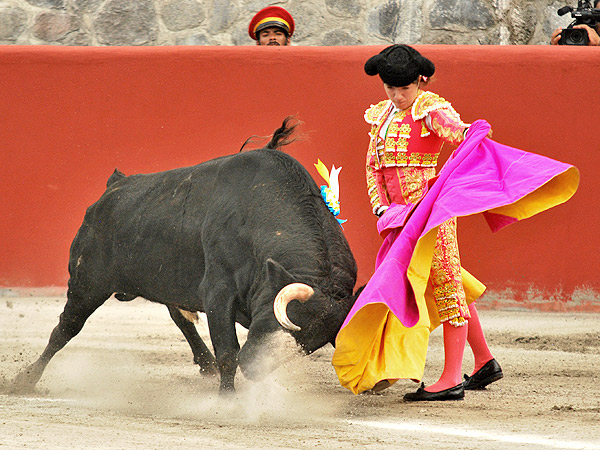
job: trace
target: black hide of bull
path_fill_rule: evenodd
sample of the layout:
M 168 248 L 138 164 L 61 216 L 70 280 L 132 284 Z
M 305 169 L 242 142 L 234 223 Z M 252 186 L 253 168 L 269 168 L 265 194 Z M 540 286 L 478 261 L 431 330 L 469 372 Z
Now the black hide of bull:
M 106 191 L 98 201 L 88 208 L 83 222 L 71 246 L 67 303 L 41 357 L 17 376 L 14 385 L 33 389 L 53 355 L 81 330 L 87 318 L 114 293 L 120 301 L 139 297 L 167 305 L 173 319 L 187 338 L 202 372 L 220 371 L 220 392 L 233 391 L 235 374 L 238 363 L 246 377 L 254 378 L 261 375 L 257 361 L 266 348 L 265 341 L 272 334 L 283 329 L 274 314 L 273 303 L 278 292 L 287 285 L 300 282 L 312 287 L 315 293 L 304 303 L 292 302 L 287 309 L 290 320 L 300 327 L 300 331 L 289 331 L 304 352 L 309 353 L 333 341 L 355 299 L 352 293 L 356 278 L 356 264 L 340 226 L 327 208 L 313 179 L 298 161 L 277 149 L 281 144 L 279 131 L 290 132 L 285 121 L 266 148 L 218 158 L 195 166 L 151 174 L 125 176 L 116 171 L 108 181 Z M 181 310 L 206 312 L 215 357 L 202 341 L 193 324 L 182 317 Z M 241 350 L 236 335 L 236 321 L 248 329 L 247 340 Z

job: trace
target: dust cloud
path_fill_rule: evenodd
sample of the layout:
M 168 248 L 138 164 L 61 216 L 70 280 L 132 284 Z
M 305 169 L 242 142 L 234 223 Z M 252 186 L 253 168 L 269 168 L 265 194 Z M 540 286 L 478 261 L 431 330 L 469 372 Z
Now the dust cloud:
M 599 414 L 600 316 L 596 314 L 564 314 L 517 311 L 480 311 L 489 344 L 504 370 L 505 378 L 482 391 L 470 391 L 461 402 L 404 403 L 402 395 L 415 389 L 415 383 L 401 381 L 378 395 L 354 396 L 340 386 L 331 363 L 333 350 L 329 345 L 310 355 L 301 357 L 288 342 L 270 344 L 280 349 L 285 362 L 261 381 L 251 381 L 238 371 L 235 394 L 219 396 L 219 378 L 202 376 L 193 361 L 189 346 L 163 306 L 140 301 L 125 303 L 110 300 L 90 317 L 81 333 L 53 358 L 33 393 L 14 396 L 6 389 L 13 377 L 36 359 L 43 350 L 63 308 L 65 298 L 11 298 L 0 305 L 0 448 L 90 449 L 99 450 L 122 448 L 133 450 L 199 448 L 225 448 L 233 450 L 322 448 L 327 449 L 352 448 L 381 449 L 463 448 L 505 450 L 509 438 L 513 449 L 539 450 L 541 438 L 545 448 L 600 448 Z M 432 334 L 424 380 L 426 384 L 436 380 L 443 368 L 443 348 L 440 332 Z M 468 436 L 445 433 L 445 429 L 456 430 L 457 417 L 472 433 Z M 209 343 L 206 327 L 199 323 L 198 332 Z M 464 368 L 467 373 L 473 363 L 467 350 Z M 240 343 L 244 342 L 244 330 L 240 330 Z
M 195 366 L 188 361 L 173 364 L 167 360 L 156 361 L 150 352 L 145 359 L 144 352 L 113 351 L 109 348 L 94 348 L 78 346 L 75 341 L 52 360 L 37 388 L 39 393 L 49 398 L 58 399 L 93 410 L 159 418 L 235 424 L 286 426 L 295 423 L 305 426 L 310 423 L 338 416 L 341 405 L 326 397 L 320 398 L 305 388 L 312 378 L 322 375 L 311 373 L 310 367 L 289 334 L 281 332 L 274 335 L 265 345 L 269 356 L 261 359 L 266 377 L 258 381 L 247 380 L 238 368 L 236 379 L 236 392 L 226 395 L 218 395 L 219 377 L 201 375 Z M 241 340 L 245 340 L 245 331 L 240 331 Z M 330 375 L 335 376 L 332 367 Z

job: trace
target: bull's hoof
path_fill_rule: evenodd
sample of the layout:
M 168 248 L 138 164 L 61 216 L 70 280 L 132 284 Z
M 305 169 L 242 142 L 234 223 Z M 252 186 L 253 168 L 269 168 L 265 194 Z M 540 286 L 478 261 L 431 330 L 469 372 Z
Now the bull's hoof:
M 235 393 L 235 389 L 233 380 L 223 380 L 222 376 L 221 381 L 219 387 L 219 396 L 222 397 L 231 397 L 236 394 Z
M 211 354 L 210 357 L 203 355 L 200 357 L 194 357 L 194 364 L 197 364 L 199 367 L 199 371 L 201 375 L 210 377 L 218 375 L 219 371 L 216 365 L 216 362 L 213 356 Z
M 8 386 L 8 392 L 11 394 L 23 395 L 24 394 L 30 394 L 35 392 L 35 387 L 39 378 L 34 375 L 29 371 L 25 371 L 18 374 L 17 375 Z
M 219 398 L 226 399 L 231 399 L 235 397 L 236 393 L 235 389 L 233 388 L 227 388 L 225 389 L 220 387 L 218 395 L 219 395 Z
M 218 375 L 219 373 L 218 369 L 214 366 L 211 366 L 205 367 L 199 366 L 199 371 L 202 376 L 209 377 L 214 377 Z

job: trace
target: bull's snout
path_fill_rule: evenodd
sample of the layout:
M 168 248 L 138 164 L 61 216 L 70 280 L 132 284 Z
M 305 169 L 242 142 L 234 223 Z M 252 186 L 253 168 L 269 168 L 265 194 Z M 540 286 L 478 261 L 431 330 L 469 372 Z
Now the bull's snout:
M 238 364 L 244 376 L 249 379 L 255 381 L 263 379 L 269 374 L 275 370 L 284 363 L 299 353 L 300 349 L 292 336 L 287 332 L 280 331 L 261 337 L 260 342 L 254 341 L 247 341 L 240 351 L 238 357 Z

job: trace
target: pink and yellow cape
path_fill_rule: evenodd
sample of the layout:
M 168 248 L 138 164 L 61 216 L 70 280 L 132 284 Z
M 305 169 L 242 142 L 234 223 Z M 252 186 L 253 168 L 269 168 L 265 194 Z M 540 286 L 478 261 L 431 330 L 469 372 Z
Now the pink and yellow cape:
M 447 162 L 418 204 L 392 205 L 378 221 L 377 227 L 384 240 L 377 257 L 375 272 L 348 315 L 336 339 L 336 347 L 332 362 L 342 385 L 356 394 L 373 388 L 378 381 L 387 380 L 393 383 L 399 379 L 421 380 L 424 370 L 429 334 L 440 324 L 428 281 L 438 226 L 450 218 L 482 213 L 493 231 L 565 202 L 576 192 L 579 181 L 579 171 L 573 166 L 497 143 L 486 137 L 490 128 L 487 122 L 480 120 L 472 123 L 466 138 Z M 463 282 L 468 302 L 476 301 L 486 287 L 462 268 Z

